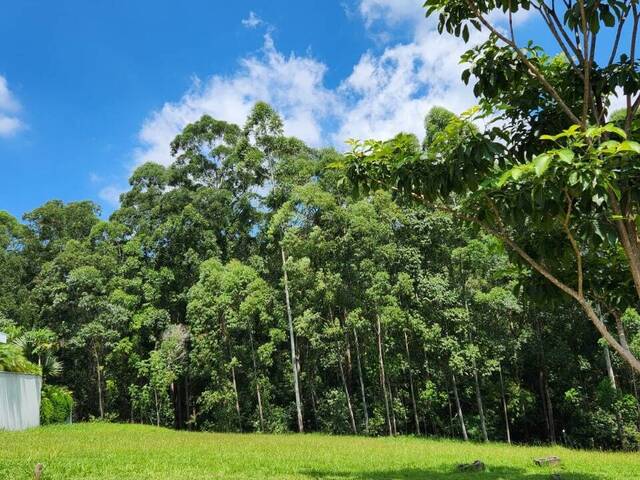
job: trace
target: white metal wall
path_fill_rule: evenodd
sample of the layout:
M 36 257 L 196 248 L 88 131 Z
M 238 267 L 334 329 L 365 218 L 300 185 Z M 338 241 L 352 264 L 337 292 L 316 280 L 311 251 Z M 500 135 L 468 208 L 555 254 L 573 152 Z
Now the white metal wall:
M 41 376 L 0 372 L 0 430 L 22 430 L 28 428 L 40 426 L 40 406 L 42 381 Z

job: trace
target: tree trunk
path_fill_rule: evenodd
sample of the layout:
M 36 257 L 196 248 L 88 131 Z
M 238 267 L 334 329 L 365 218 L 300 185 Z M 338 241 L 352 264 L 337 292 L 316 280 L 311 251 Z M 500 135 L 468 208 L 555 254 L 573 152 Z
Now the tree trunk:
M 484 442 L 488 442 L 488 436 L 486 426 L 486 422 L 484 412 L 483 404 L 480 387 L 479 377 L 475 359 L 472 359 L 472 363 L 474 379 L 476 398 L 480 418 L 481 428 L 482 433 Z
M 232 365 L 231 368 L 232 384 L 235 396 L 235 407 L 237 415 L 239 431 L 242 431 L 242 420 L 239 401 L 239 395 L 237 385 L 235 369 L 235 366 Z
M 608 346 L 604 345 L 603 349 L 604 351 L 604 356 L 607 373 L 609 377 L 612 389 L 617 391 L 617 386 L 615 376 L 613 369 L 611 360 L 610 353 Z
M 353 368 L 352 363 L 351 344 L 348 329 L 345 327 L 347 315 L 346 316 L 346 309 L 343 313 L 343 318 L 339 317 L 340 325 L 344 335 L 346 348 L 345 347 L 346 361 L 346 375 L 350 380 L 352 377 L 352 372 Z M 333 313 L 331 313 L 331 318 L 333 318 Z
M 287 316 L 290 340 L 291 358 L 296 406 L 298 430 L 300 433 L 304 432 L 304 428 L 301 398 L 299 383 L 299 362 L 296 351 L 296 347 L 289 293 L 288 278 L 286 266 L 286 256 L 282 244 L 280 247 L 281 252 L 285 294 Z
M 185 413 L 184 418 L 190 420 L 189 416 L 190 414 L 190 391 L 189 376 L 187 371 L 185 378 L 185 402 L 184 407 Z M 193 422 L 187 421 L 187 429 L 190 430 L 192 429 Z
M 618 232 L 618 237 L 629 262 L 629 267 L 637 294 L 640 298 L 640 251 L 638 244 L 637 233 L 635 227 L 635 221 L 628 221 L 629 215 L 624 215 L 628 212 L 623 212 L 620 204 L 614 192 L 610 190 L 609 197 L 610 203 L 614 214 L 618 219 L 614 221 L 616 227 Z
M 156 414 L 156 426 L 159 427 L 160 425 L 160 408 L 158 396 L 157 391 L 158 390 L 154 387 L 153 389 L 154 393 L 155 406 Z
M 389 400 L 387 392 L 387 386 L 385 370 L 384 365 L 383 350 L 382 337 L 381 325 L 379 317 L 376 318 L 377 334 L 377 342 L 379 358 L 380 379 L 380 383 L 383 393 L 386 416 L 388 430 L 389 436 L 393 435 L 389 405 Z
M 614 311 L 612 311 L 615 321 L 619 339 L 621 345 L 625 350 L 629 350 L 629 346 L 623 324 L 619 314 Z M 632 386 L 635 398 L 639 402 L 637 407 L 640 415 L 640 395 L 639 395 L 636 377 L 636 371 L 631 367 L 630 369 Z M 638 426 L 640 429 L 640 416 L 639 414 Z
M 468 437 L 461 406 L 459 398 L 456 379 L 454 372 L 451 373 L 453 392 L 454 392 L 454 396 L 457 412 L 459 418 L 462 434 L 464 441 L 468 441 Z
M 432 411 L 431 399 L 427 399 L 427 406 L 426 404 L 429 419 L 432 427 L 433 434 L 436 435 L 438 434 L 437 424 Z M 426 379 L 427 383 L 431 381 L 430 369 L 429 362 L 427 354 L 427 350 L 425 346 L 423 349 L 424 360 L 424 364 Z M 428 430 L 427 423 L 427 416 L 425 416 L 425 434 Z M 448 398 L 450 414 L 451 410 L 450 399 Z
M 540 366 L 540 370 L 539 377 L 541 396 L 546 425 L 549 438 L 552 444 L 556 444 L 555 425 L 553 410 L 546 372 L 546 361 L 542 336 L 542 326 L 539 318 L 536 317 L 535 321 L 536 333 L 539 345 L 539 349 L 538 353 Z
M 481 430 L 484 442 L 488 442 L 488 437 L 481 393 L 478 371 L 475 357 L 472 357 L 472 367 L 473 371 L 475 392 L 481 426 Z M 464 284 L 463 289 L 464 303 L 468 319 L 471 324 L 471 315 L 470 313 L 466 295 L 466 284 Z M 472 339 L 471 332 L 469 332 L 469 342 L 472 343 Z
M 398 430 L 397 429 L 397 423 L 395 414 L 394 403 L 394 397 L 390 381 L 388 376 L 386 376 L 387 384 L 387 388 L 389 396 L 389 401 L 391 417 L 392 433 L 393 435 L 397 435 Z
M 603 346 L 604 353 L 605 363 L 611 386 L 614 391 L 617 391 L 617 386 L 609 349 L 607 345 Z M 621 448 L 623 445 L 624 439 L 624 435 L 623 420 L 620 413 L 617 409 L 615 413 L 617 422 L 618 430 L 618 434 Z
M 464 217 L 458 216 L 458 218 L 475 223 L 480 226 L 487 232 L 498 237 L 536 271 L 544 277 L 552 284 L 578 302 L 581 307 L 600 334 L 607 342 L 636 372 L 640 372 L 640 360 L 633 355 L 629 350 L 625 350 L 622 346 L 610 332 L 584 296 L 581 290 L 581 274 L 580 276 L 578 292 L 562 282 L 541 264 L 535 260 L 501 230 L 497 230 L 472 217 Z M 622 220 L 615 220 L 619 231 L 619 237 L 628 259 L 636 291 L 640 298 L 640 248 L 638 247 L 637 234 L 633 232 L 632 239 Z M 616 215 L 619 215 L 619 205 L 616 209 L 617 200 L 613 192 L 609 196 Z
M 316 429 L 318 425 L 317 400 L 317 397 L 314 382 L 310 382 L 311 404 L 313 416 L 313 425 Z
M 550 436 L 551 441 L 554 445 L 556 443 L 555 424 L 554 415 L 549 386 L 546 375 L 543 375 L 543 382 L 544 386 L 547 405 L 547 410 L 549 418 Z
M 411 365 L 411 361 L 409 345 L 408 336 L 406 330 L 404 332 L 405 347 L 407 359 L 409 380 L 410 388 L 410 392 L 413 410 L 416 432 L 417 435 L 421 435 L 419 418 L 417 408 L 417 404 L 415 396 L 415 392 L 413 379 L 413 375 Z
M 361 362 L 359 343 L 356 328 L 353 329 L 355 347 L 356 349 L 356 356 L 358 372 L 360 386 L 362 399 L 364 418 L 365 427 L 365 431 L 368 435 L 369 431 L 369 425 L 368 408 L 366 398 L 365 387 Z
M 454 417 L 449 390 L 448 388 L 447 395 L 448 404 L 449 418 L 449 427 L 450 435 L 453 436 L 454 434 Z
M 350 397 L 350 395 L 341 358 L 340 357 L 338 362 L 340 373 L 346 397 L 347 404 L 350 421 L 353 433 L 356 434 L 358 433 L 354 414 Z
M 499 374 L 501 390 L 501 396 L 503 407 L 504 418 L 505 422 L 506 436 L 508 444 L 511 444 L 511 438 L 509 421 L 508 408 L 507 404 L 504 384 L 501 365 L 499 367 Z
M 259 416 L 260 426 L 261 431 L 264 431 L 264 420 L 263 407 L 261 397 L 261 391 L 259 381 L 259 377 L 256 357 L 252 331 L 250 328 L 249 332 L 250 344 L 254 377 Z
M 98 392 L 98 399 L 100 419 L 104 418 L 104 407 L 102 385 L 102 380 L 101 369 L 98 352 L 96 347 L 94 347 L 94 355 L 96 363 L 97 386 Z

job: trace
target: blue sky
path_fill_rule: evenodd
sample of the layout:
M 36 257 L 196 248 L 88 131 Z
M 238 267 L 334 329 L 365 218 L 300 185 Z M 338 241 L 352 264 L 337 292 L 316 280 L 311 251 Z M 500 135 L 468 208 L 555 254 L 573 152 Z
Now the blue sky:
M 71 1 L 22 0 L 4 3 L 0 24 L 0 208 L 18 216 L 51 199 L 73 200 L 92 199 L 101 205 L 106 215 L 117 206 L 117 198 L 133 168 L 144 161 L 169 162 L 168 143 L 181 127 L 205 113 L 240 123 L 255 100 L 267 100 L 282 112 L 289 132 L 314 145 L 333 144 L 339 147 L 348 137 L 389 136 L 400 130 L 420 132 L 422 117 L 431 106 L 440 104 L 459 112 L 473 104 L 473 95 L 459 80 L 458 56 L 467 48 L 457 39 L 439 36 L 422 16 L 419 0 L 305 0 L 291 1 L 133 0 Z M 522 35 L 535 36 L 536 22 L 521 18 Z

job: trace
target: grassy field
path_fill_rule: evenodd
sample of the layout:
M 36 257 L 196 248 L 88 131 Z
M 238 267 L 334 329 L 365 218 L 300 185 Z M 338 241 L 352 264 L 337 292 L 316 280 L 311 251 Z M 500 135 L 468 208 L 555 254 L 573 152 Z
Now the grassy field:
M 640 454 L 606 453 L 568 450 L 557 447 L 510 447 L 500 444 L 480 445 L 449 441 L 408 438 L 370 438 L 300 435 L 219 434 L 179 432 L 145 426 L 106 424 L 80 424 L 72 426 L 46 427 L 25 432 L 0 432 L 0 480 L 32 479 L 34 465 L 39 462 L 45 465 L 43 480 L 102 479 L 136 480 L 149 479 L 322 479 L 357 480 L 408 479 L 412 480 L 475 479 L 524 479 L 537 480 L 554 478 L 584 480 L 607 479 L 640 479 Z M 481 459 L 487 466 L 487 471 L 480 473 L 456 473 L 455 464 Z M 561 467 L 536 467 L 532 459 L 552 454 L 561 456 Z

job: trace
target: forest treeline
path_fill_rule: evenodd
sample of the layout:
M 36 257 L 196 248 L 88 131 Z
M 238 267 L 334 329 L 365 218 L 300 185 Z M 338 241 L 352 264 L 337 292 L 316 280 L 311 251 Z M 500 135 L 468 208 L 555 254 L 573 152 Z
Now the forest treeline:
M 424 140 L 405 132 L 386 140 L 353 140 L 347 153 L 311 147 L 285 135 L 281 118 L 268 104 L 257 103 L 242 126 L 205 116 L 184 128 L 171 144 L 171 162 L 138 166 L 117 210 L 105 221 L 95 203 L 51 201 L 17 219 L 0 211 L 0 329 L 10 334 L 11 344 L 0 347 L 0 369 L 43 370 L 51 421 L 65 417 L 72 392 L 75 418 L 139 422 L 197 430 L 282 432 L 293 431 L 387 435 L 407 434 L 604 448 L 639 449 L 640 301 L 640 65 L 637 48 L 640 14 L 636 1 L 427 0 L 423 6 L 440 34 L 471 43 L 462 57 L 462 79 L 473 90 L 478 106 L 459 116 L 437 107 L 426 114 Z M 550 53 L 529 39 L 530 30 L 512 16 L 536 17 Z M 616 96 L 624 109 L 611 112 Z
M 332 149 L 315 149 L 284 135 L 281 118 L 266 104 L 258 102 L 242 127 L 205 116 L 185 128 L 170 145 L 173 161 L 169 166 L 149 163 L 136 168 L 118 209 L 105 221 L 95 203 L 51 201 L 17 219 L 0 211 L 0 325 L 42 369 L 46 384 L 68 387 L 74 397 L 74 418 L 147 423 L 185 429 L 251 432 L 317 431 L 337 434 L 388 435 L 409 434 L 517 442 L 560 442 L 571 446 L 636 449 L 640 443 L 638 380 L 629 366 L 602 341 L 581 308 L 506 250 L 502 241 L 445 212 L 418 205 L 398 204 L 388 192 L 376 189 L 353 196 L 354 187 L 335 166 L 343 156 Z M 453 116 L 440 108 L 427 115 L 425 144 L 415 146 L 423 151 Z M 622 318 L 631 341 L 638 332 L 639 317 L 630 309 Z M 605 322 L 617 320 L 602 305 Z

